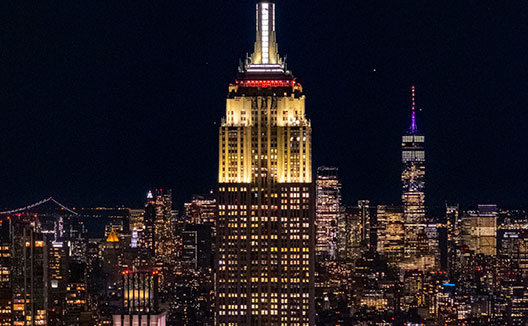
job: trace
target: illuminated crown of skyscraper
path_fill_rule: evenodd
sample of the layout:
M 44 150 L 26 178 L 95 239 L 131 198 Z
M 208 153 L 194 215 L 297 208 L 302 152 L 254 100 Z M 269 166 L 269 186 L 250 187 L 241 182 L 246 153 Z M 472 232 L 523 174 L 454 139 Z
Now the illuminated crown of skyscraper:
M 275 3 L 271 0 L 265 0 L 257 2 L 256 6 L 256 40 L 254 46 L 254 51 L 252 55 L 247 57 L 244 67 L 240 67 L 246 72 L 267 73 L 285 72 L 285 64 L 283 59 L 279 56 L 278 47 L 276 40 L 275 9 Z
M 113 230 L 112 230 L 108 237 L 106 241 L 109 242 L 119 242 L 119 239 L 115 231 Z

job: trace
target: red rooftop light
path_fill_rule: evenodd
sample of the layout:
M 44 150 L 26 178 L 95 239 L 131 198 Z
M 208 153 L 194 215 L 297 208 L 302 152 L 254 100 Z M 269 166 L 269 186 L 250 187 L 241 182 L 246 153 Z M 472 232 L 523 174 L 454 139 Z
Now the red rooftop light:
M 295 80 L 237 80 L 236 83 L 238 86 L 245 87 L 260 87 L 264 88 L 271 87 L 292 87 L 298 84 L 296 82 Z

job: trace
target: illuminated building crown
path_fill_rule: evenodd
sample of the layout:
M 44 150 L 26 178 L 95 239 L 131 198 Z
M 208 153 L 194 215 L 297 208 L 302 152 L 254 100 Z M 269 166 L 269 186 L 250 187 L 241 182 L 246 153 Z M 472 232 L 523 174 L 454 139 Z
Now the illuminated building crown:
M 256 6 L 256 39 L 254 47 L 254 51 L 252 55 L 247 57 L 245 64 L 240 70 L 246 72 L 269 73 L 284 72 L 286 68 L 284 60 L 279 56 L 278 47 L 276 40 L 275 17 L 275 4 L 273 0 L 260 0 Z
M 109 242 L 119 242 L 118 236 L 117 235 L 115 231 L 113 230 L 112 230 L 108 237 L 106 241 Z

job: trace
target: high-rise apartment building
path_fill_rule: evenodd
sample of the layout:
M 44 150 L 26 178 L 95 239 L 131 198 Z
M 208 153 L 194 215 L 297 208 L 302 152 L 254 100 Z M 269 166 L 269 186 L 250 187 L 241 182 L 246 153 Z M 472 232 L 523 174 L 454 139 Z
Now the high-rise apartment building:
M 217 215 L 217 204 L 215 195 L 212 192 L 211 194 L 201 195 L 194 195 L 191 202 L 185 204 L 185 216 L 188 223 L 197 224 L 211 223 L 212 224 L 214 223 Z
M 345 220 L 340 217 L 345 214 L 342 209 L 341 198 L 341 185 L 338 179 L 338 169 L 334 167 L 323 167 L 317 168 L 316 191 L 316 255 L 319 260 L 323 260 L 327 259 L 334 260 L 338 257 L 338 248 L 345 250 L 346 235 L 345 237 L 346 224 L 340 222 Z M 338 241 L 340 237 L 343 241 Z
M 528 232 L 520 226 L 511 226 L 503 224 L 501 229 L 500 236 L 497 240 L 500 244 L 500 255 L 512 260 L 523 277 L 528 280 Z
M 187 224 L 182 234 L 182 243 L 183 247 L 182 252 L 182 260 L 186 268 L 190 268 L 195 270 L 202 269 L 208 269 L 212 267 L 213 260 L 212 251 L 213 229 L 210 224 Z
M 466 215 L 462 217 L 462 238 L 465 245 L 476 254 L 492 255 L 496 255 L 497 251 L 497 220 L 498 214 L 496 205 L 479 205 L 478 211 L 468 211 Z
M 359 230 L 360 245 L 364 249 L 368 249 L 372 247 L 373 243 L 371 235 L 371 222 L 372 216 L 370 206 L 370 200 L 358 200 Z
M 226 115 L 221 124 L 219 136 L 219 178 L 216 265 L 216 303 L 215 322 L 217 326 L 254 325 L 314 325 L 314 264 L 315 232 L 314 225 L 315 201 L 312 180 L 311 145 L 311 126 L 305 115 L 305 98 L 302 87 L 286 68 L 285 62 L 278 55 L 275 27 L 275 1 L 260 1 L 257 5 L 257 31 L 254 52 L 241 66 L 235 83 L 230 85 L 226 108 Z
M 340 216 L 344 219 L 344 229 L 338 221 L 338 258 L 343 260 L 352 261 L 357 260 L 365 251 L 375 251 L 377 243 L 377 229 L 375 219 L 377 214 L 376 210 L 376 206 L 371 206 L 369 200 L 359 200 L 357 206 L 348 206 L 344 208 L 345 214 Z
M 129 223 L 129 229 L 132 233 L 135 229 L 139 232 L 143 231 L 144 227 L 144 218 L 145 210 L 143 209 L 129 209 L 129 214 L 130 218 Z
M 47 304 L 49 312 L 48 313 L 48 320 L 50 325 L 60 325 L 60 322 L 64 319 L 65 305 L 64 299 L 69 276 L 69 264 L 70 260 L 68 243 L 55 237 L 55 241 L 47 241 L 47 265 L 48 293 Z
M 150 257 L 153 258 L 154 256 L 156 244 L 155 241 L 155 223 L 157 214 L 156 203 L 152 191 L 147 192 L 147 197 L 143 217 L 143 229 L 139 235 L 138 244 L 139 247 L 148 252 Z
M 9 235 L 11 243 L 10 254 L 10 270 L 12 302 L 12 325 L 16 326 L 37 325 L 47 325 L 47 273 L 46 258 L 47 254 L 46 245 L 44 238 L 41 232 L 39 221 L 32 215 L 19 215 L 21 216 L 16 216 L 8 221 Z
M 89 322 L 92 316 L 92 313 L 88 307 L 88 293 L 86 268 L 86 264 L 72 263 L 69 267 L 68 283 L 66 287 L 66 291 L 64 299 L 65 307 L 63 321 L 64 319 L 64 325 L 73 326 L 79 326 L 90 325 L 86 323 Z
M 64 319 L 65 325 L 72 326 L 76 326 L 81 325 L 81 318 L 83 314 L 88 314 L 85 311 L 87 302 L 86 285 L 85 283 L 69 283 L 66 288 L 66 293 L 64 297 L 65 301 L 65 308 Z
M 10 233 L 10 220 L 2 219 L 0 221 L 0 326 L 11 326 L 13 321 L 12 312 L 12 297 L 11 274 L 12 254 L 11 250 L 12 246 L 9 231 Z
M 157 263 L 169 264 L 174 257 L 176 249 L 173 228 L 172 199 L 172 194 L 171 190 L 163 189 L 156 189 L 153 191 L 148 191 L 143 220 L 143 231 L 139 234 L 138 246 L 147 250 L 151 259 Z
M 174 258 L 176 250 L 176 244 L 174 236 L 173 227 L 172 200 L 172 190 L 160 189 L 154 193 L 156 218 L 155 219 L 155 251 L 156 261 L 168 267 Z
M 462 222 L 460 216 L 459 204 L 451 205 L 446 204 L 446 212 L 447 238 L 447 261 L 448 267 L 450 272 L 453 272 L 453 263 L 456 258 L 457 248 L 462 245 L 461 233 L 462 229 Z
M 377 205 L 377 214 L 378 226 L 377 230 L 378 234 L 377 241 L 377 251 L 385 256 L 389 264 L 393 265 L 397 265 L 404 259 L 404 241 L 405 237 L 404 230 L 404 221 L 402 209 L 401 207 L 397 207 L 384 205 Z

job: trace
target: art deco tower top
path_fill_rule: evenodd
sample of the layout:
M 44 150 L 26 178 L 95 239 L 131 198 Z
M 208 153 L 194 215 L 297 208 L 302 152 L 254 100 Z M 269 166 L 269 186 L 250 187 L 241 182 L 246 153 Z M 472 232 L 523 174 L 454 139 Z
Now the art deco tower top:
M 276 40 L 275 11 L 275 3 L 271 0 L 261 0 L 256 5 L 256 40 L 254 46 L 254 51 L 252 55 L 247 57 L 244 67 L 241 69 L 245 72 L 268 73 L 284 72 L 285 68 L 283 59 L 279 56 L 278 47 Z

